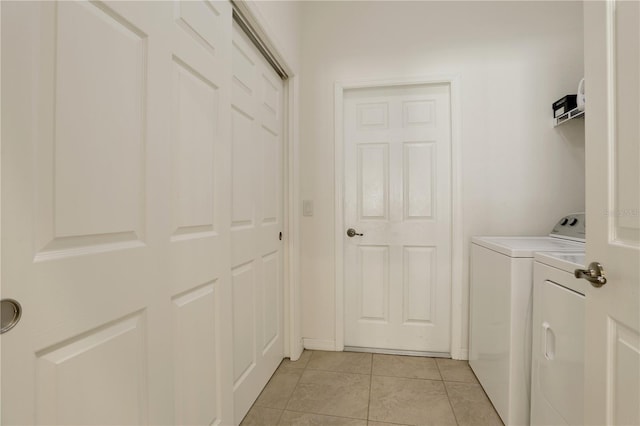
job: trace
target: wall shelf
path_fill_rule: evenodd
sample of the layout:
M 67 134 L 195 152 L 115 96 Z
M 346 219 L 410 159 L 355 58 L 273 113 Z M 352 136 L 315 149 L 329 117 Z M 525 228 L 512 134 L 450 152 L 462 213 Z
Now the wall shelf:
M 573 119 L 582 118 L 584 118 L 585 111 L 584 110 L 580 110 L 577 108 L 575 108 L 561 115 L 556 118 L 554 118 L 554 127 L 556 127 L 569 121 Z

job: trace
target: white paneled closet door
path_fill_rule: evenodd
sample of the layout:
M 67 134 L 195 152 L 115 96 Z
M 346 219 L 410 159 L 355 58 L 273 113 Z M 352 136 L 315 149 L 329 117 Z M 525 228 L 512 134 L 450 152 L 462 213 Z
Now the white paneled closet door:
M 168 200 L 170 220 L 169 267 L 169 292 L 171 308 L 175 425 L 231 424 L 233 418 L 230 369 L 231 361 L 231 333 L 227 326 L 231 319 L 230 300 L 229 212 L 230 182 L 230 117 L 229 108 L 231 88 L 231 4 L 225 1 L 186 1 L 175 2 L 173 6 L 169 85 L 171 96 L 169 115 L 170 131 L 169 172 L 165 187 L 170 191 Z
M 235 420 L 239 423 L 283 358 L 283 246 L 279 235 L 283 228 L 283 168 L 282 155 L 283 135 L 283 82 L 243 32 L 234 23 L 232 52 L 233 76 L 231 113 L 232 133 L 232 154 L 231 269 L 233 322 L 233 371 Z
M 2 424 L 226 424 L 233 423 L 231 361 L 230 307 L 229 209 L 231 6 L 226 2 L 191 1 L 185 2 L 2 2 L 2 297 L 16 299 L 23 307 L 22 321 L 2 337 Z

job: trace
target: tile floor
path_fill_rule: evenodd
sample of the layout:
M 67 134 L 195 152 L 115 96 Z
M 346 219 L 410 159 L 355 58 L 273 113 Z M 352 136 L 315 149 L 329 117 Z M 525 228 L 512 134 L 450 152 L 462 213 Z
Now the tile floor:
M 417 357 L 348 352 L 305 351 L 296 363 L 285 359 L 274 374 L 241 424 L 242 426 L 299 425 L 351 425 L 356 426 L 417 425 L 503 425 L 466 361 Z

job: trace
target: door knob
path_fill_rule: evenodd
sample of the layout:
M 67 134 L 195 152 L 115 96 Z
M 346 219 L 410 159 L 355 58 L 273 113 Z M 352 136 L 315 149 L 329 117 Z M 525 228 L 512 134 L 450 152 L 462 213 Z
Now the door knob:
M 20 304 L 16 300 L 10 299 L 2 299 L 0 302 L 0 335 L 12 329 L 19 321 L 21 317 L 22 309 Z
M 346 233 L 349 237 L 359 236 L 363 236 L 363 234 L 361 233 L 357 233 L 355 229 L 351 228 L 349 228 Z
M 596 262 L 591 262 L 587 269 L 577 269 L 573 272 L 576 278 L 582 278 L 588 280 L 594 287 L 598 288 L 604 285 L 607 281 L 605 277 L 605 273 L 604 269 L 600 263 Z

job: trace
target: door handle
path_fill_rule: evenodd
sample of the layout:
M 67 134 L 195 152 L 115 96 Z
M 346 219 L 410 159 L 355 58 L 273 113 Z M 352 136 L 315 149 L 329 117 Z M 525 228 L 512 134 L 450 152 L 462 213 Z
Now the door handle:
M 363 235 L 362 233 L 357 233 L 355 229 L 351 228 L 349 228 L 346 233 L 348 237 L 360 236 L 364 236 Z
M 0 302 L 0 316 L 1 320 L 0 329 L 0 334 L 4 334 L 10 330 L 19 322 L 22 313 L 22 309 L 20 303 L 15 300 L 11 299 L 2 299 Z
M 552 361 L 555 357 L 555 335 L 551 329 L 550 325 L 547 321 L 542 324 L 544 337 L 543 338 L 544 350 L 543 348 L 544 355 L 546 359 Z
M 585 279 L 589 281 L 594 287 L 598 288 L 603 286 L 608 281 L 605 277 L 605 273 L 604 269 L 600 263 L 596 262 L 591 262 L 587 269 L 576 269 L 574 272 L 575 277 Z

